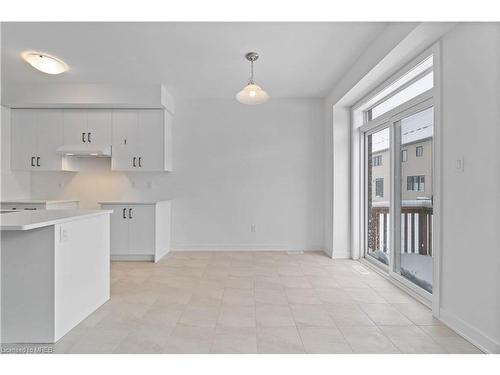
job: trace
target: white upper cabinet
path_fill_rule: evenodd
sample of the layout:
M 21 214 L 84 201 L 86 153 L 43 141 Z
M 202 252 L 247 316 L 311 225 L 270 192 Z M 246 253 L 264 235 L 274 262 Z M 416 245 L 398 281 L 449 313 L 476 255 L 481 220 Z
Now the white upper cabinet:
M 59 171 L 75 171 L 77 166 L 74 159 L 67 157 L 63 157 L 56 152 L 57 148 L 63 145 L 63 111 L 55 109 L 12 109 L 11 146 L 11 170 L 18 170 Z
M 172 116 L 168 111 L 161 109 L 125 109 L 113 110 L 91 109 L 12 109 L 12 129 L 11 133 L 12 147 L 11 170 L 69 171 L 77 170 L 78 162 L 76 157 L 62 155 L 61 149 L 94 151 L 91 150 L 111 146 L 111 169 L 118 171 L 172 171 Z
M 71 109 L 63 111 L 64 117 L 64 146 L 71 146 L 90 147 L 98 145 L 110 146 L 111 142 L 111 131 L 112 115 L 111 111 L 103 110 L 89 110 Z
M 84 143 L 84 137 L 86 137 L 87 127 L 87 112 L 84 110 L 63 110 L 63 121 L 64 125 L 63 129 L 64 139 L 64 145 L 79 145 Z
M 87 140 L 86 138 L 88 144 L 102 145 L 107 146 L 111 145 L 112 135 L 111 137 L 112 127 L 112 112 L 104 110 L 93 110 L 87 112 Z
M 37 146 L 36 134 L 37 130 L 36 125 L 36 110 L 17 110 L 13 109 L 11 113 L 11 170 L 30 170 L 35 166 L 35 162 Z
M 113 112 L 112 169 L 124 171 L 168 171 L 172 170 L 171 156 L 171 132 L 172 122 L 171 115 L 167 111 L 155 109 L 149 110 L 117 110 Z
M 112 149 L 112 162 L 111 166 L 112 170 L 132 170 L 133 151 L 137 136 L 136 136 L 138 120 L 138 112 L 135 110 L 124 110 L 113 112 Z
M 37 167 L 41 170 L 53 171 L 56 170 L 64 169 L 62 164 L 63 158 L 54 151 L 63 144 L 63 134 L 61 130 L 63 126 L 63 117 L 60 110 L 43 110 L 38 112 L 37 131 L 37 156 L 40 160 L 37 159 Z

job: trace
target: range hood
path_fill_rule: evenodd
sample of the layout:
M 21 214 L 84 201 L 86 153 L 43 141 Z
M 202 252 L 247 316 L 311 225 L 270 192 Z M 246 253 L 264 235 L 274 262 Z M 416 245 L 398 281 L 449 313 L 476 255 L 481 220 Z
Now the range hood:
M 57 149 L 57 153 L 67 156 L 84 157 L 111 157 L 111 145 L 88 145 L 90 144 L 83 145 L 78 145 L 63 145 Z

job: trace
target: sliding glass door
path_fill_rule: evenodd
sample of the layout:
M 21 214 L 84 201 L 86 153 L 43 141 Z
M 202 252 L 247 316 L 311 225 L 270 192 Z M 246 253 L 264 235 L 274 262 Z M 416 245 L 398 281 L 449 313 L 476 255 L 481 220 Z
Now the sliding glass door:
M 384 123 L 377 125 L 364 133 L 365 207 L 365 258 L 387 271 L 391 276 L 423 293 L 432 293 L 433 273 L 432 245 L 433 241 L 433 152 L 434 112 L 431 99 L 391 117 Z
M 432 244 L 433 232 L 433 146 L 434 124 L 434 111 L 432 106 L 406 115 L 394 123 L 395 135 L 395 149 L 399 151 L 395 156 L 395 178 L 398 183 L 395 196 L 395 209 L 397 219 L 395 223 L 395 241 L 397 245 L 397 255 L 394 259 L 394 271 L 415 285 L 432 294 L 433 274 Z
M 390 262 L 391 254 L 390 193 L 390 167 L 391 163 L 390 148 L 390 130 L 387 124 L 384 124 L 375 130 L 365 134 L 366 157 L 365 160 L 365 171 L 366 216 L 365 235 L 366 251 L 366 255 L 378 263 L 389 266 Z

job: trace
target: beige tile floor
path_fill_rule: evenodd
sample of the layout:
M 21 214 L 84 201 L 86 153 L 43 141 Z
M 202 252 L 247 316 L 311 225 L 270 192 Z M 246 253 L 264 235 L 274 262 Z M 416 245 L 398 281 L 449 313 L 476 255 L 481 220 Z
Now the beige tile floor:
M 480 353 L 478 349 L 433 318 L 430 311 L 372 271 L 365 275 L 358 272 L 353 266 L 361 263 L 348 260 L 332 260 L 321 253 L 289 254 L 282 252 L 176 252 L 168 254 L 160 263 L 112 262 L 111 299 L 53 346 L 55 353 Z

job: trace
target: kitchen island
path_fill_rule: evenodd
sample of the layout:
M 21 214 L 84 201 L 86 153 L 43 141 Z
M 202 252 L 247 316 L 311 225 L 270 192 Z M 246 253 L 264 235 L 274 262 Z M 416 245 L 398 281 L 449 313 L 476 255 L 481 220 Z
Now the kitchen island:
M 54 343 L 110 298 L 110 218 L 111 210 L 37 210 L 35 211 L 2 211 L 0 218 L 1 252 L 1 342 L 6 343 Z

